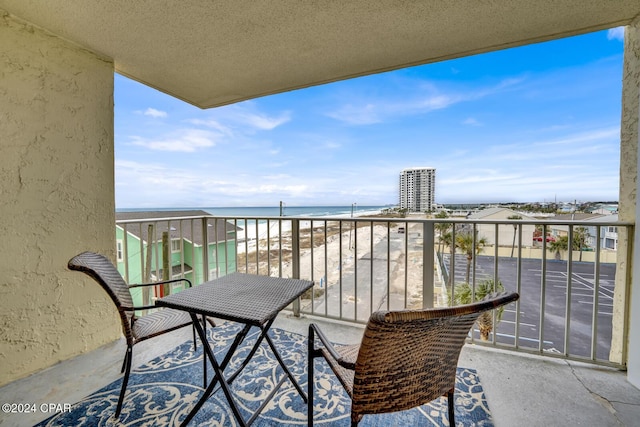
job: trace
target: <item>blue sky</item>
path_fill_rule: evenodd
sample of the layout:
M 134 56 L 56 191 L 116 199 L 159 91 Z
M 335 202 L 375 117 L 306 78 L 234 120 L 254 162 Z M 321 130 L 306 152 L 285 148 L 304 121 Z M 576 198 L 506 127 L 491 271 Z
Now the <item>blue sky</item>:
M 270 96 L 204 111 L 117 74 L 115 78 L 115 164 L 116 208 L 250 206 L 277 206 L 281 200 L 288 206 L 397 204 L 399 174 L 403 168 L 421 166 L 436 167 L 436 203 L 579 201 L 617 200 L 619 184 L 620 126 L 623 46 L 622 28 L 395 71 Z

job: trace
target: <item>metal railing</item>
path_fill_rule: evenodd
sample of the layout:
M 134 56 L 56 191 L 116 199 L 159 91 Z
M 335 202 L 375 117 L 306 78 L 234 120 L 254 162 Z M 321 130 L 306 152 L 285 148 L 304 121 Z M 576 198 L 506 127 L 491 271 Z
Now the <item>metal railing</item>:
M 426 219 L 403 218 L 223 217 L 207 216 L 117 221 L 120 261 L 119 269 L 130 283 L 166 276 L 169 269 L 174 277 L 187 277 L 196 284 L 234 271 L 313 280 L 316 286 L 293 307 L 295 313 L 364 324 L 373 311 L 446 306 L 470 302 L 483 296 L 486 290 L 515 290 L 521 294 L 520 300 L 478 323 L 470 339 L 477 344 L 617 366 L 621 364 L 609 361 L 614 318 L 613 301 L 618 251 L 631 254 L 631 239 L 626 237 L 612 243 L 610 229 L 617 227 L 618 235 L 632 236 L 633 224 L 618 222 L 506 220 Z M 173 242 L 169 263 L 161 260 L 162 233 Z M 622 309 L 623 317 L 622 340 L 626 342 L 626 312 Z M 217 232 L 221 223 L 225 233 Z

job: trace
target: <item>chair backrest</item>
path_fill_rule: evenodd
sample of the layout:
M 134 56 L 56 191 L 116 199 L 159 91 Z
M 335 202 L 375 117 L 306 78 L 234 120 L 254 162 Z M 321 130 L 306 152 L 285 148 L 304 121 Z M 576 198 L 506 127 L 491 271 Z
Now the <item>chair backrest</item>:
M 399 411 L 408 409 L 425 404 L 447 393 L 454 385 L 459 355 L 471 328 L 480 314 L 517 300 L 518 293 L 503 293 L 491 295 L 479 302 L 449 308 L 376 312 L 372 314 L 366 327 L 356 362 L 353 390 L 352 416 Z
M 123 332 L 126 338 L 128 343 L 132 343 L 134 339 L 133 332 L 131 326 L 131 318 L 135 315 L 132 310 L 133 302 L 128 286 L 121 275 L 111 262 L 103 255 L 91 252 L 84 252 L 71 259 L 68 263 L 68 268 L 72 270 L 80 271 L 88 275 L 101 285 L 111 298 L 116 306 L 118 310 L 122 323 Z

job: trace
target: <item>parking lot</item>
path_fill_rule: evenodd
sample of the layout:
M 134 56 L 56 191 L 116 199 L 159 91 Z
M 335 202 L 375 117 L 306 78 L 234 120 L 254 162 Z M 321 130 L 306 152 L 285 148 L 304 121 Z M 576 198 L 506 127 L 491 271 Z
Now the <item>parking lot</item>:
M 541 259 L 522 259 L 520 266 L 521 285 L 517 290 L 518 267 L 517 258 L 499 258 L 498 267 L 498 278 L 507 290 L 516 290 L 520 293 L 519 315 L 517 316 L 515 303 L 506 308 L 502 320 L 498 326 L 496 339 L 502 342 L 515 344 L 516 331 L 519 338 L 518 345 L 525 348 L 538 349 L 542 340 L 542 349 L 551 352 L 560 352 L 580 356 L 591 357 L 592 339 L 595 344 L 597 358 L 607 359 L 610 347 L 615 269 L 615 264 L 601 264 L 596 293 L 596 283 L 593 263 L 573 262 L 570 280 L 566 261 L 546 260 L 546 268 L 543 293 L 543 267 Z M 484 279 L 494 279 L 494 257 L 478 256 L 475 261 L 476 283 Z M 455 266 L 455 283 L 466 282 L 466 255 L 456 255 Z M 445 255 L 445 264 L 449 267 L 450 257 Z M 567 298 L 569 288 L 571 297 Z

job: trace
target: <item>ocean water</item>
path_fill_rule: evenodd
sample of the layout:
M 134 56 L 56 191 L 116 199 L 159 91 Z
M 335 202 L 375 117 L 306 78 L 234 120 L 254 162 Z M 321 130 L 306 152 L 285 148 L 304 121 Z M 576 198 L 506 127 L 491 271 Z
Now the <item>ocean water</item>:
M 279 231 L 290 231 L 291 224 L 288 220 L 279 226 L 279 221 L 268 221 L 264 218 L 287 217 L 317 218 L 328 217 L 350 217 L 353 209 L 353 216 L 361 217 L 378 213 L 383 209 L 393 207 L 393 205 L 374 206 L 370 205 L 364 206 L 288 206 L 284 205 L 281 212 L 280 206 L 268 207 L 209 207 L 187 208 L 134 208 L 116 209 L 120 212 L 145 211 L 168 211 L 191 210 L 203 210 L 215 216 L 227 218 L 248 218 L 248 220 L 234 220 L 234 225 L 238 227 L 237 236 L 239 243 L 247 240 L 255 240 L 264 238 L 269 234 L 274 237 Z M 302 221 L 301 228 L 309 227 L 310 221 Z M 245 248 L 241 244 L 240 249 Z
M 338 217 L 351 216 L 352 211 L 354 216 L 364 216 L 378 212 L 383 209 L 393 207 L 392 205 L 376 206 L 360 206 L 356 205 L 342 206 L 289 206 L 283 205 L 282 208 L 278 206 L 268 207 L 218 207 L 178 208 L 137 208 L 117 209 L 118 212 L 147 211 L 203 210 L 215 216 L 229 217 L 233 218 L 238 217 L 276 217 L 280 216 L 311 217 Z
M 243 217 L 271 217 L 284 216 L 311 217 L 350 216 L 353 211 L 353 216 L 362 216 L 368 213 L 375 213 L 390 206 L 341 206 L 285 206 L 281 208 L 277 206 L 273 207 L 208 207 L 202 209 L 216 216 Z

